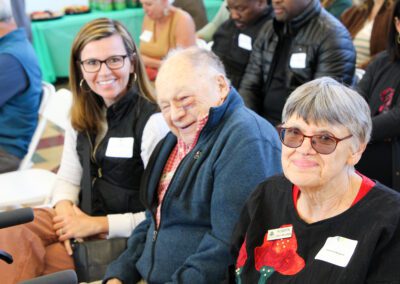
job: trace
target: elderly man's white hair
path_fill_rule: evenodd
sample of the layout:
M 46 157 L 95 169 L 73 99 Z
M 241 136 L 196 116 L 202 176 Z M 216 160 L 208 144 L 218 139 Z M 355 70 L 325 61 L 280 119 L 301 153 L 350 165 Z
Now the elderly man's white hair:
M 206 72 L 210 75 L 219 74 L 224 76 L 228 83 L 230 82 L 226 77 L 225 69 L 222 63 L 218 57 L 212 52 L 202 48 L 195 46 L 187 48 L 179 48 L 171 50 L 164 59 L 161 68 L 163 67 L 164 63 L 168 61 L 172 58 L 178 56 L 182 57 L 189 62 L 190 62 L 193 67 L 205 72 Z
M 11 4 L 10 0 L 0 0 L 0 22 L 7 22 L 11 20 L 13 18 L 12 13 Z

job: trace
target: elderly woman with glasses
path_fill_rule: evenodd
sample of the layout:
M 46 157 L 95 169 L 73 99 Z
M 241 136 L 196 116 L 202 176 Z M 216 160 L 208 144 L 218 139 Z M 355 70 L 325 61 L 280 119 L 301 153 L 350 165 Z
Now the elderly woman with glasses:
M 139 191 L 141 176 L 152 152 L 158 142 L 169 130 L 157 109 L 140 55 L 129 33 L 119 22 L 105 18 L 99 18 L 88 23 L 80 30 L 73 43 L 70 62 L 70 84 L 73 97 L 73 104 L 71 110 L 71 127 L 66 130 L 63 154 L 52 197 L 53 209 L 35 209 L 35 219 L 32 223 L 0 230 L 0 248 L 5 249 L 14 256 L 15 262 L 10 266 L 0 263 L 2 283 L 16 283 L 22 280 L 74 267 L 70 239 L 128 237 L 135 226 L 144 219 L 144 209 L 139 197 Z
M 278 128 L 282 145 L 282 164 L 284 175 L 272 177 L 259 185 L 247 202 L 234 232 L 232 251 L 236 259 L 236 267 L 231 269 L 231 280 L 240 283 L 400 283 L 400 194 L 393 190 L 355 171 L 354 167 L 361 157 L 371 134 L 371 119 L 368 105 L 360 95 L 330 78 L 324 77 L 305 84 L 295 90 L 287 100 L 282 115 L 283 124 Z

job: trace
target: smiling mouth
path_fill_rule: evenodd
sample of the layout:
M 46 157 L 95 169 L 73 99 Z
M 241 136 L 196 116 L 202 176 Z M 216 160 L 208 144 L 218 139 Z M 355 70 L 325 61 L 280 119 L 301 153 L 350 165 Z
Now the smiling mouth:
M 109 80 L 103 81 L 99 81 L 98 84 L 101 85 L 105 85 L 113 83 L 115 80 L 116 79 L 111 79 Z
M 185 126 L 179 128 L 182 130 L 184 130 L 190 127 L 194 124 L 194 123 L 195 122 L 191 123 Z

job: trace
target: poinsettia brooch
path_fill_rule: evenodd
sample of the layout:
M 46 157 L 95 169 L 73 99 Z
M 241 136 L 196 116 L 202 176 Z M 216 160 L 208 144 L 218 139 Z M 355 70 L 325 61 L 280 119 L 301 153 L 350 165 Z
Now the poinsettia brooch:
M 266 283 L 266 280 L 271 276 L 274 271 L 276 271 L 284 275 L 292 275 L 296 274 L 304 268 L 305 264 L 304 259 L 297 254 L 297 239 L 293 230 L 291 237 L 281 239 L 273 240 L 272 241 L 267 239 L 267 233 L 264 237 L 264 241 L 262 245 L 255 248 L 255 267 L 260 273 L 259 284 Z M 292 227 L 292 225 L 283 225 L 279 228 Z
M 305 260 L 297 254 L 297 239 L 293 230 L 290 237 L 273 240 L 268 240 L 268 232 L 265 234 L 263 244 L 254 250 L 255 266 L 256 270 L 260 272 L 260 276 L 258 284 L 264 284 L 271 275 L 276 271 L 281 274 L 286 275 L 295 275 L 305 267 Z M 242 269 L 245 264 L 247 259 L 246 240 L 245 240 L 240 249 L 236 265 L 236 283 L 241 284 L 241 275 Z M 279 228 L 292 227 L 292 225 L 283 225 Z

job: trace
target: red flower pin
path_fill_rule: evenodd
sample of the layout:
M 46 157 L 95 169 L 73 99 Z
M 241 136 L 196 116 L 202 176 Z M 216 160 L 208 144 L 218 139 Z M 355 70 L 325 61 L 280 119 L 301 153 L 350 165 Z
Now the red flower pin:
M 267 240 L 268 233 L 265 235 L 263 244 L 260 246 L 255 248 L 255 267 L 261 274 L 258 284 L 265 283 L 272 273 L 276 271 L 284 275 L 292 275 L 296 274 L 304 268 L 305 264 L 304 260 L 297 253 L 297 239 L 293 230 L 291 237 L 274 240 Z M 283 225 L 279 228 L 292 227 L 292 225 Z

